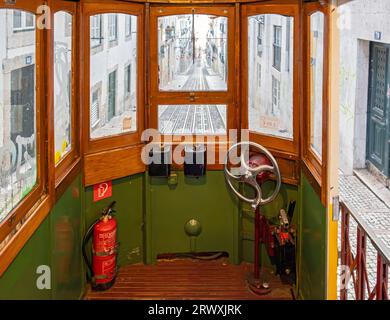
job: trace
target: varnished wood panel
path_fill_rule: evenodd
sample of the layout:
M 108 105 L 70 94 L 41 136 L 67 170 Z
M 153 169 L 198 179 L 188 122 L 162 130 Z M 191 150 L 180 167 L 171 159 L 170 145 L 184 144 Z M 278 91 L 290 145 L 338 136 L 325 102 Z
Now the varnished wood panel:
M 283 285 L 278 277 L 272 275 L 269 281 L 270 285 L 273 289 L 270 294 L 262 296 L 255 295 L 248 289 L 246 281 L 247 274 L 252 271 L 253 265 L 248 263 L 243 263 L 240 265 L 232 265 L 228 263 L 223 259 L 212 261 L 184 260 L 159 261 L 156 265 L 144 265 L 140 264 L 127 266 L 120 269 L 114 286 L 109 290 L 102 292 L 93 292 L 88 290 L 85 299 L 92 300 L 155 299 L 188 300 L 188 299 L 211 300 L 217 299 L 222 300 L 292 300 L 291 287 L 287 285 Z
M 140 145 L 132 146 L 124 148 L 116 149 L 99 153 L 96 153 L 85 155 L 84 164 L 84 185 L 86 186 L 131 175 L 145 171 L 145 166 L 141 158 L 141 152 L 144 144 Z

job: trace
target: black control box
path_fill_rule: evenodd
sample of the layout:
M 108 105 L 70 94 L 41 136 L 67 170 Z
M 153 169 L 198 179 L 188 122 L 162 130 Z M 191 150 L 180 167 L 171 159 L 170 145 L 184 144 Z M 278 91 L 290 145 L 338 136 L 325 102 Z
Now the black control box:
M 170 146 L 162 146 L 158 147 L 154 147 L 149 153 L 149 156 L 152 160 L 148 167 L 149 176 L 156 177 L 169 177 L 171 170 L 171 150 Z
M 184 174 L 187 176 L 196 177 L 200 177 L 206 175 L 206 147 L 203 145 L 192 145 L 185 147 L 184 164 Z

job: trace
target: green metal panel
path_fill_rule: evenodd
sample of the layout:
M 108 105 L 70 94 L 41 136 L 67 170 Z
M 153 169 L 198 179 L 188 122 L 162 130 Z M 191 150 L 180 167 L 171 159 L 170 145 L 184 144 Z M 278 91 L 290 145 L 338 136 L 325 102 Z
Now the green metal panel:
M 51 299 L 52 295 L 52 290 L 38 290 L 36 283 L 38 277 L 37 270 L 38 266 L 42 265 L 51 266 L 50 247 L 50 223 L 49 218 L 46 218 L 31 238 L 23 248 L 10 266 L 0 279 L 0 300 L 13 299 L 43 299 L 41 300 Z
M 239 212 L 237 199 L 231 195 L 225 183 L 223 171 L 208 171 L 205 177 L 197 178 L 185 177 L 181 170 L 178 174 L 178 184 L 174 186 L 169 186 L 165 178 L 153 178 L 146 176 L 147 184 L 146 188 L 147 258 L 148 263 L 154 262 L 159 253 L 175 253 L 195 251 L 201 252 L 222 251 L 228 252 L 232 262 L 239 263 L 240 259 L 239 246 Z M 191 219 L 196 219 L 201 223 L 202 231 L 198 237 L 192 239 L 185 233 L 184 226 Z
M 116 212 L 115 216 L 118 223 L 118 240 L 120 244 L 118 261 L 119 265 L 124 265 L 134 263 L 142 262 L 143 258 L 143 199 L 144 177 L 142 173 L 137 175 L 123 178 L 112 182 L 112 197 L 97 202 L 93 202 L 93 187 L 86 188 L 85 202 L 86 226 L 89 227 L 96 219 L 100 217 L 101 211 L 110 203 L 115 200 L 116 202 Z
M 0 279 L 0 299 L 79 299 L 85 286 L 82 268 L 80 249 L 83 228 L 82 224 L 83 218 L 82 201 L 81 176 L 77 176 L 54 207 L 51 212 L 29 240 L 5 273 Z M 38 290 L 36 283 L 38 276 L 37 267 L 41 265 L 45 265 L 51 268 L 51 289 Z
M 390 45 L 386 44 L 372 42 L 370 48 L 370 80 L 368 106 L 367 137 L 368 141 L 367 146 L 367 159 L 372 163 L 384 174 L 388 176 L 389 174 L 389 114 L 390 101 L 388 89 L 390 81 L 389 64 Z
M 81 293 L 84 289 L 84 275 L 82 271 L 82 266 L 81 245 L 83 230 L 83 221 L 81 175 L 73 181 L 64 194 L 56 204 L 51 213 L 50 218 L 51 237 L 52 265 L 53 299 L 78 299 Z
M 299 225 L 298 262 L 298 291 L 300 298 L 304 299 L 317 300 L 326 298 L 326 243 L 327 239 L 326 226 L 326 210 L 323 206 L 319 197 L 308 181 L 303 172 L 301 174 L 301 186 L 300 190 L 301 206 L 299 221 Z

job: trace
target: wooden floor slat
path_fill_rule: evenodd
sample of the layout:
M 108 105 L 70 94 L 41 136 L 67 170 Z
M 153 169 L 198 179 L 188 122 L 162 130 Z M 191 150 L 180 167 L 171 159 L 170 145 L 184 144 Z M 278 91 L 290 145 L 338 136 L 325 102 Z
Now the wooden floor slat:
M 102 292 L 94 292 L 89 289 L 84 299 L 95 300 L 121 300 L 125 299 L 160 300 L 189 300 L 193 299 L 202 300 L 211 300 L 215 299 L 222 300 L 267 300 L 274 299 L 281 300 L 292 299 L 292 292 L 290 286 L 282 284 L 278 276 L 268 275 L 268 281 L 273 289 L 270 294 L 263 296 L 258 296 L 252 293 L 248 288 L 246 281 L 247 274 L 252 271 L 253 265 L 248 263 L 237 265 L 228 264 L 224 258 L 212 261 L 205 261 L 186 259 L 161 260 L 155 265 L 145 265 L 139 264 L 126 266 L 120 269 L 114 286 L 109 290 Z

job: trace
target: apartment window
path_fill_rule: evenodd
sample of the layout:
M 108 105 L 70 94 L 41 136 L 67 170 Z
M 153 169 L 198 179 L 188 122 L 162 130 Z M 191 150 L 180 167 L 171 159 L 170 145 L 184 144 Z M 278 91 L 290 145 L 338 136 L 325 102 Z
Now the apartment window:
M 290 70 L 290 56 L 291 38 L 291 31 L 292 33 L 291 26 L 291 19 L 287 19 L 286 24 L 286 42 L 285 46 L 286 46 L 285 65 L 285 69 L 288 73 Z
M 90 119 L 91 127 L 95 127 L 98 124 L 99 120 L 99 89 L 95 89 L 92 93 L 91 109 L 90 114 Z
M 132 25 L 131 27 L 132 22 L 131 20 L 131 16 L 127 15 L 129 16 L 126 16 L 125 21 L 125 36 L 127 37 L 131 37 L 132 29 Z
M 281 38 L 282 30 L 281 26 L 274 26 L 274 32 L 273 51 L 273 67 L 279 71 L 281 70 Z
M 34 24 L 35 18 L 33 14 L 19 10 L 13 10 L 13 28 L 14 32 L 21 31 L 35 30 L 34 29 Z
M 279 114 L 280 102 L 280 81 L 278 80 L 273 76 L 272 77 L 272 114 L 275 115 Z
M 68 14 L 66 15 L 65 16 L 65 36 L 67 37 L 71 37 L 72 33 L 72 26 L 73 28 L 72 19 L 72 15 Z
M 91 48 L 98 46 L 102 43 L 102 15 L 96 15 L 90 17 L 90 32 Z
M 257 25 L 257 42 L 259 46 L 263 44 L 264 25 L 264 16 L 260 16 Z
M 117 30 L 117 14 L 109 14 L 108 17 L 108 25 L 109 37 L 109 41 L 113 41 L 117 40 L 118 33 Z
M 128 96 L 131 94 L 131 64 L 129 64 L 125 69 L 125 95 Z
M 72 28 L 72 17 L 68 12 L 61 11 L 54 14 L 54 88 L 54 105 L 55 141 L 55 163 L 57 164 L 71 149 L 71 122 L 72 114 L 71 110 L 72 106 L 72 93 L 71 89 L 72 85 L 71 77 L 72 63 L 72 37 L 66 37 L 66 31 L 62 27 L 65 23 L 70 25 L 70 31 Z
M 109 122 L 116 114 L 116 96 L 117 76 L 117 72 L 116 70 L 110 73 L 109 72 L 108 81 L 108 113 L 107 118 Z

